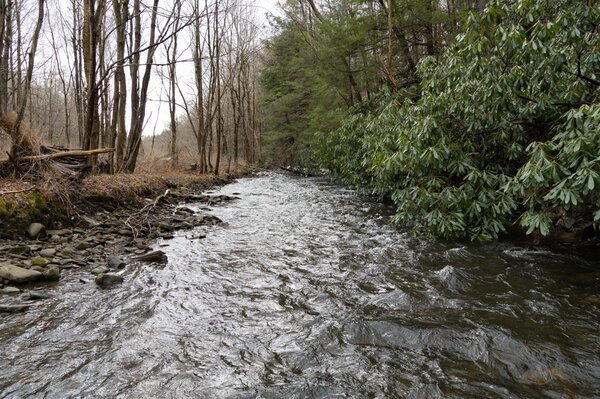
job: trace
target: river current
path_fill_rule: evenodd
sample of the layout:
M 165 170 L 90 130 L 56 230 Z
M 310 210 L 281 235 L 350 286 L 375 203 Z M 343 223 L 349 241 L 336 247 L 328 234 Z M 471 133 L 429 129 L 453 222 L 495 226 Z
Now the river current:
M 175 238 L 154 243 L 168 254 L 169 262 L 165 267 L 131 264 L 124 271 L 125 282 L 110 289 L 99 289 L 92 283 L 82 284 L 76 274 L 66 274 L 54 291 L 54 297 L 22 314 L 0 316 L 0 398 L 517 398 L 600 398 L 600 268 L 593 256 L 581 256 L 501 242 L 485 244 L 455 243 L 418 239 L 389 224 L 389 209 L 323 179 L 264 174 L 224 186 L 217 193 L 240 196 L 238 200 L 211 208 L 211 213 L 224 221 L 219 225 L 175 234 Z M 191 209 L 203 208 L 204 204 L 187 204 Z

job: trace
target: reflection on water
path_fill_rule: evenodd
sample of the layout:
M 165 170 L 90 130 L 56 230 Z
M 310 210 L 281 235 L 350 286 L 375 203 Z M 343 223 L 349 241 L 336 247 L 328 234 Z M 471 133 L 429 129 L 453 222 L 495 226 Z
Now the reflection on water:
M 174 239 L 158 243 L 170 258 L 165 268 L 129 266 L 125 283 L 111 290 L 99 290 L 92 284 L 81 284 L 75 273 L 60 283 L 53 298 L 23 314 L 1 316 L 0 398 L 44 397 L 203 398 L 348 398 L 600 398 L 600 274 L 593 261 L 568 255 L 517 247 L 511 244 L 448 244 L 414 239 L 388 226 L 385 209 L 326 181 L 270 174 L 243 179 L 220 190 L 226 194 L 239 193 L 241 199 L 212 211 L 226 223 L 206 231 L 206 239 L 188 239 L 190 232 L 180 232 Z

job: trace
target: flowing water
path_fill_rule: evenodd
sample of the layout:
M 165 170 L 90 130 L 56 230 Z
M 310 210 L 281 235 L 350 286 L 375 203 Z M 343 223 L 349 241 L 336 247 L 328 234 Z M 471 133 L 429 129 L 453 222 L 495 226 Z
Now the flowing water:
M 78 275 L 66 276 L 55 290 L 55 296 L 22 314 L 0 316 L 0 398 L 8 398 L 400 398 L 600 398 L 600 272 L 594 259 L 501 243 L 486 244 L 442 243 L 412 238 L 389 225 L 387 209 L 323 179 L 305 179 L 271 174 L 243 179 L 220 189 L 221 193 L 239 195 L 240 199 L 211 210 L 224 224 L 204 230 L 205 239 L 190 238 L 203 232 L 179 232 L 174 239 L 156 242 L 170 257 L 166 267 L 131 265 L 125 270 L 126 283 L 102 291 L 93 284 L 80 284 Z

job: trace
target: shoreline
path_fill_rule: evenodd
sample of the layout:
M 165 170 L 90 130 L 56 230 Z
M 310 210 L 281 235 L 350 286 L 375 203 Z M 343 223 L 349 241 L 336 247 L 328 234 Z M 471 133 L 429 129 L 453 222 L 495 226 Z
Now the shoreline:
M 202 175 L 153 176 L 131 184 L 138 177 L 108 176 L 95 176 L 83 185 L 83 189 L 66 204 L 70 207 L 54 208 L 48 207 L 49 200 L 33 190 L 35 197 L 47 200 L 33 203 L 45 211 L 51 209 L 56 214 L 45 214 L 45 220 L 33 212 L 24 212 L 25 216 L 32 215 L 26 230 L 22 219 L 18 229 L 8 233 L 2 229 L 4 237 L 0 237 L 0 313 L 15 313 L 26 311 L 35 301 L 50 298 L 45 289 L 54 287 L 67 274 L 76 273 L 81 283 L 96 283 L 100 289 L 125 281 L 124 270 L 129 264 L 150 263 L 162 265 L 167 263 L 167 256 L 161 250 L 153 250 L 151 242 L 160 238 L 172 238 L 175 231 L 190 230 L 199 226 L 211 226 L 220 223 L 219 219 L 207 213 L 205 207 L 197 212 L 184 205 L 192 202 L 212 205 L 226 202 L 236 198 L 205 193 L 246 175 L 251 171 L 243 171 L 226 176 Z M 92 191 L 88 188 L 90 184 L 98 188 Z M 32 195 L 28 190 L 22 196 Z M 202 239 L 200 233 L 193 239 Z M 64 217 L 67 211 L 70 217 Z

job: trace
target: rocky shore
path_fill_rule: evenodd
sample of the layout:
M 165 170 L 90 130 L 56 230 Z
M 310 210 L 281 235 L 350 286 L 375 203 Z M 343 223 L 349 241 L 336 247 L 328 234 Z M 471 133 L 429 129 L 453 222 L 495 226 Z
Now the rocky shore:
M 96 284 L 100 290 L 122 282 L 128 278 L 128 267 L 142 263 L 165 265 L 168 260 L 165 253 L 151 247 L 152 242 L 159 238 L 167 239 L 172 238 L 176 230 L 190 230 L 200 226 L 210 226 L 220 223 L 219 219 L 209 214 L 210 206 L 230 201 L 237 198 L 222 195 L 198 194 L 204 190 L 227 182 L 227 180 L 211 180 L 207 182 L 179 187 L 173 184 L 158 196 L 141 198 L 132 202 L 87 200 L 78 207 L 79 214 L 72 219 L 72 223 L 56 223 L 50 228 L 39 222 L 30 223 L 22 235 L 0 240 L 0 313 L 12 313 L 26 311 L 34 302 L 50 298 L 48 288 L 59 283 L 66 274 L 77 277 L 82 284 Z M 190 239 L 202 239 L 204 235 L 196 232 Z M 195 203 L 194 210 L 185 206 L 189 203 Z

